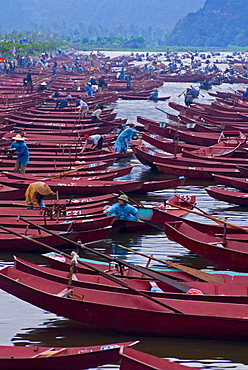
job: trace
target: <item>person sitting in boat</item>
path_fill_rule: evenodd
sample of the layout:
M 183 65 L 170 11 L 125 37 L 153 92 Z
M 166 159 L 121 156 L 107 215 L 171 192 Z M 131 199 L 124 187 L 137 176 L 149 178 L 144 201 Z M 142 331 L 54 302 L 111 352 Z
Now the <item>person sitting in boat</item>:
M 91 119 L 93 124 L 94 123 L 98 123 L 100 120 L 100 116 L 104 107 L 102 106 L 104 105 L 100 105 L 99 108 L 92 112 Z
M 68 100 L 64 98 L 59 98 L 61 99 L 56 99 L 56 102 L 55 109 L 62 109 L 67 107 L 68 105 Z
M 85 136 L 84 134 L 84 139 L 86 140 L 84 145 L 82 149 L 79 153 L 80 154 L 82 154 L 87 146 L 88 144 L 92 144 L 91 150 L 97 149 L 101 150 L 102 148 L 103 141 L 103 137 L 99 134 L 91 135 L 86 134 Z
M 30 184 L 26 190 L 25 195 L 25 201 L 28 209 L 34 209 L 42 207 L 45 207 L 45 203 L 44 203 L 43 199 L 45 195 L 55 195 L 55 194 L 47 184 L 43 182 L 35 182 Z
M 126 153 L 128 149 L 128 144 L 132 142 L 133 136 L 137 136 L 139 133 L 139 131 L 135 130 L 135 124 L 133 123 L 128 123 L 126 128 L 120 133 L 114 145 L 115 148 L 117 153 Z
M 38 87 L 37 91 L 39 92 L 43 92 L 46 88 L 47 90 L 47 84 L 44 80 Z
M 116 203 L 111 206 L 106 210 L 103 212 L 105 213 L 109 216 L 110 215 L 115 215 L 117 220 L 125 220 L 138 221 L 139 217 L 138 216 L 138 210 L 134 207 L 129 204 L 129 200 L 128 196 L 123 194 L 118 197 L 118 203 Z
M 60 95 L 57 89 L 54 93 L 52 93 L 51 97 L 54 98 L 58 98 Z
M 157 99 L 158 97 L 158 88 L 155 88 L 153 92 L 151 93 L 150 98 L 151 99 Z
M 23 137 L 19 134 L 15 134 L 17 135 L 11 138 L 15 141 L 10 145 L 10 149 L 9 150 L 12 154 L 15 150 L 17 153 L 17 157 L 14 169 L 14 172 L 18 173 L 25 174 L 27 163 L 28 165 L 29 159 L 29 150 L 24 137 Z

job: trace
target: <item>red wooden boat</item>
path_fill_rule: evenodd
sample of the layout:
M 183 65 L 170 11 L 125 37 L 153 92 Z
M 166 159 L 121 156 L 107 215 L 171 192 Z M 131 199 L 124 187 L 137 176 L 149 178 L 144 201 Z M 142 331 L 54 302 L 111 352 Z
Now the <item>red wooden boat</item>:
M 196 197 L 189 195 L 182 195 L 178 196 L 175 196 L 165 202 L 151 208 L 149 207 L 139 208 L 139 218 L 144 221 L 155 226 L 155 227 L 159 225 L 163 227 L 165 222 L 170 221 L 170 215 L 178 216 L 179 217 L 187 214 L 187 209 L 189 210 L 193 208 L 196 203 Z M 184 208 L 184 210 L 180 209 L 174 206 L 179 206 Z
M 248 332 L 247 305 L 237 304 L 194 301 L 158 298 L 154 301 L 143 296 L 138 296 L 127 293 L 118 293 L 114 294 L 111 292 L 75 287 L 73 291 L 64 285 L 32 275 L 30 280 L 30 275 L 10 267 L 0 269 L 0 287 L 5 291 L 27 302 L 53 313 L 103 329 L 125 333 L 148 335 L 203 338 L 248 340 Z
M 167 284 L 155 279 L 149 279 L 144 276 L 140 278 L 134 276 L 130 280 L 131 274 L 128 278 L 122 277 L 122 280 L 129 286 L 145 293 L 152 297 L 168 298 L 203 301 L 224 302 L 246 304 L 248 303 L 248 297 L 247 293 L 248 283 L 248 279 L 246 275 L 246 282 L 240 284 L 232 282 L 228 283 L 191 282 L 181 282 L 177 285 L 180 287 L 173 286 L 175 281 L 174 278 L 170 279 L 166 276 L 167 280 L 172 282 L 173 285 Z M 97 290 L 111 291 L 114 293 L 125 293 L 125 288 L 110 279 L 99 275 L 88 273 L 86 271 L 82 273 L 75 272 L 72 276 L 72 286 Z M 14 268 L 29 274 L 66 285 L 68 282 L 69 276 L 69 272 L 36 265 L 30 262 L 25 261 L 15 256 Z M 194 295 L 196 294 L 190 294 L 190 289 L 196 289 L 204 294 Z M 110 275 L 115 272 L 112 270 L 107 271 Z M 184 288 L 189 290 L 189 294 L 185 293 Z
M 109 175 L 114 175 L 114 177 L 121 177 L 129 174 L 134 166 L 128 166 L 115 168 L 111 169 L 107 169 L 88 171 L 86 169 L 87 165 L 80 167 L 79 165 L 78 170 L 73 170 L 64 171 L 61 173 L 56 173 L 52 174 L 46 173 L 46 175 L 40 173 L 26 174 L 24 175 L 9 171 L 2 171 L 2 173 L 9 178 L 18 179 L 29 179 L 33 181 L 44 181 L 50 178 L 60 178 L 67 177 L 74 178 L 84 177 L 93 178 L 97 179 L 99 177 Z
M 192 370 L 192 367 L 190 367 L 158 357 L 142 352 L 129 348 L 121 347 L 120 352 L 121 357 L 120 370 L 128 370 L 132 369 L 139 370 L 147 370 L 151 369 L 162 370 Z
M 107 226 L 112 226 L 115 220 L 115 216 L 108 216 L 101 214 L 96 214 L 87 214 L 81 217 L 74 217 L 69 218 L 61 217 L 57 219 L 53 219 L 47 218 L 43 219 L 28 217 L 28 221 L 32 222 L 36 225 L 44 227 L 47 230 L 52 230 L 63 232 L 73 231 L 78 232 L 88 231 L 106 228 Z M 23 221 L 13 217 L 6 217 L 0 216 L 0 221 L 2 226 L 9 228 L 23 228 L 27 227 L 27 223 Z M 115 234 L 120 230 L 115 226 L 113 230 L 110 230 L 111 236 Z M 37 229 L 37 227 L 33 225 L 28 225 L 29 229 Z
M 110 193 L 119 193 L 122 191 L 126 193 L 137 190 L 141 188 L 144 182 L 132 181 L 90 181 L 83 178 L 79 180 L 73 180 L 69 178 L 63 178 L 61 179 L 50 179 L 45 182 L 51 187 L 54 192 L 59 191 L 59 194 L 66 196 L 76 196 L 83 194 L 86 196 L 102 195 Z M 0 177 L 0 183 L 7 185 L 11 185 L 17 188 L 22 189 L 26 189 L 33 180 L 17 180 Z
M 104 204 L 107 202 L 114 200 L 119 195 L 114 193 L 110 193 L 105 195 L 94 196 L 82 198 L 75 198 L 55 199 L 57 200 L 51 199 L 46 199 L 45 201 L 46 207 L 53 207 L 56 205 L 65 205 L 65 207 L 78 206 L 84 206 L 88 208 L 94 206 L 97 202 L 99 206 L 100 201 Z M 11 202 L 8 200 L 1 200 L 0 205 L 1 207 L 5 206 L 8 207 L 15 206 L 13 207 L 20 206 L 26 206 L 25 201 L 23 200 L 16 202 Z
M 197 146 L 192 144 L 188 144 L 183 142 L 178 142 L 174 141 L 171 139 L 166 139 L 154 134 L 152 134 L 142 133 L 142 140 L 143 140 L 156 147 L 157 148 L 169 153 L 175 154 L 176 153 L 180 153 L 185 149 L 188 151 L 196 150 L 201 148 L 201 146 Z
M 216 174 L 214 177 L 215 180 L 217 184 L 221 184 L 227 186 L 233 187 L 235 188 L 243 191 L 246 192 L 248 191 L 248 179 L 246 178 L 237 178 L 229 176 L 221 176 Z
M 183 166 L 192 166 L 192 158 L 184 157 L 181 152 L 175 156 L 162 153 L 148 147 L 142 146 L 133 148 L 133 151 L 140 162 L 146 165 L 154 166 L 154 162 L 165 164 Z M 226 169 L 224 168 L 231 170 L 235 173 L 239 173 L 239 171 L 234 171 L 237 170 L 237 163 L 247 163 L 247 160 L 245 158 L 242 162 L 242 159 L 233 158 L 227 159 L 219 157 L 215 157 L 207 158 L 199 157 L 201 158 L 195 158 L 193 164 L 197 167 L 205 167 L 212 168 L 213 173 L 215 168 Z
M 120 268 L 116 263 L 110 262 L 105 262 L 101 260 L 91 260 L 79 257 L 79 261 L 86 262 L 90 265 L 94 266 L 102 270 L 111 274 L 125 276 L 129 277 L 130 276 L 134 277 L 137 279 L 143 278 L 145 274 L 132 270 L 133 269 L 123 267 L 121 271 Z M 196 276 L 187 269 L 184 271 L 173 269 L 174 270 L 161 266 L 162 267 L 152 266 L 148 269 L 155 272 L 159 272 L 164 275 L 180 281 L 193 282 L 206 281 L 205 276 L 204 277 L 198 275 Z M 215 277 L 214 278 L 213 282 L 218 284 L 223 283 L 231 284 L 232 283 L 240 285 L 241 284 L 247 284 L 247 274 L 238 273 L 232 272 L 214 271 L 210 271 L 205 274 Z M 57 253 L 51 252 L 43 254 L 48 264 L 54 269 L 69 272 L 71 259 Z M 77 273 L 96 274 L 93 270 L 77 262 Z M 177 217 L 170 215 L 169 214 L 169 218 L 172 218 L 172 222 L 178 221 Z M 220 234 L 223 233 L 223 228 L 220 230 Z M 198 223 L 198 225 L 204 225 L 199 223 Z M 228 230 L 232 230 L 231 228 Z
M 216 264 L 225 269 L 229 269 L 235 271 L 247 272 L 248 260 L 248 255 L 247 242 L 241 242 L 230 240 L 223 241 L 223 239 L 203 233 L 181 221 L 173 224 L 165 223 L 165 231 L 168 237 L 182 245 L 194 253 Z
M 175 188 L 179 186 L 181 186 L 185 183 L 186 179 L 186 178 L 182 176 L 176 179 L 171 179 L 167 180 L 157 181 L 144 182 L 140 189 L 133 191 L 136 192 L 143 193 L 157 191 L 166 189 L 171 188 Z
M 210 196 L 218 200 L 239 205 L 246 206 L 248 205 L 248 193 L 239 192 L 237 191 L 233 191 L 215 187 L 208 187 L 205 189 Z
M 106 344 L 82 347 L 39 347 L 35 346 L 31 347 L 15 346 L 0 346 L 0 367 L 5 370 L 25 370 L 29 369 L 42 370 L 56 369 L 65 370 L 71 369 L 78 370 L 85 369 L 118 362 L 120 360 L 120 356 L 119 352 L 120 348 L 125 348 L 125 346 L 132 346 L 138 342 L 121 342 L 123 343 Z
M 208 167 L 201 166 L 203 167 L 193 165 L 189 166 L 178 165 L 159 163 L 154 162 L 153 164 L 155 165 L 158 171 L 166 174 L 179 176 L 183 176 L 187 178 L 194 179 L 205 179 L 212 180 L 215 172 L 218 173 L 229 176 L 230 175 L 235 176 L 233 175 L 240 176 L 240 173 L 238 169 L 226 168 L 212 167 L 214 168 Z
M 0 232 L 0 251 L 9 253 L 10 252 L 23 252 L 37 250 L 41 250 L 45 248 L 40 245 L 35 243 L 36 241 L 52 246 L 67 247 L 70 243 L 62 240 L 59 235 L 62 233 L 64 237 L 70 240 L 76 241 L 81 240 L 85 243 L 91 243 L 100 240 L 107 239 L 111 231 L 112 226 L 108 226 L 101 229 L 98 228 L 94 230 L 93 229 L 82 231 L 69 231 L 61 232 L 57 230 L 52 231 L 58 236 L 51 235 L 45 232 L 40 233 L 36 230 L 33 229 L 28 231 L 27 233 L 26 228 L 21 229 L 11 227 L 10 230 L 18 233 L 30 238 L 30 240 L 24 239 L 20 236 L 15 236 L 11 233 L 7 233 L 3 231 Z
M 119 97 L 120 98 L 124 100 L 143 100 L 160 101 L 165 101 L 171 98 L 170 97 L 170 96 L 154 98 L 152 98 L 148 95 L 149 96 L 138 95 L 140 94 L 134 95 L 124 94 L 120 94 Z
M 245 143 L 246 139 L 246 137 L 243 133 L 239 132 L 233 132 L 233 135 L 230 131 L 226 134 L 222 132 L 223 136 L 219 141 L 218 143 L 212 146 L 206 147 L 201 148 L 193 151 L 189 151 L 184 149 L 183 148 L 182 155 L 185 156 L 193 158 L 204 158 L 204 159 L 220 157 L 231 157 L 238 148 Z

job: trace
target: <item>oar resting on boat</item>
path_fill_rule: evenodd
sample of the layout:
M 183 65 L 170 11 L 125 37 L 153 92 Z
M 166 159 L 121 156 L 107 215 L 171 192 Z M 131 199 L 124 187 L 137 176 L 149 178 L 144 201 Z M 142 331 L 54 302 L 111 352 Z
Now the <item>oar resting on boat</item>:
M 172 261 L 163 261 L 152 256 L 149 256 L 140 252 L 135 251 L 131 249 L 121 245 L 117 246 L 128 251 L 142 256 L 148 258 L 148 264 L 150 260 L 153 260 L 172 267 L 182 271 L 198 278 L 204 281 L 212 283 L 216 283 L 216 284 L 225 282 L 224 281 L 224 279 L 220 276 L 212 276 L 209 274 L 190 267 L 171 262 Z

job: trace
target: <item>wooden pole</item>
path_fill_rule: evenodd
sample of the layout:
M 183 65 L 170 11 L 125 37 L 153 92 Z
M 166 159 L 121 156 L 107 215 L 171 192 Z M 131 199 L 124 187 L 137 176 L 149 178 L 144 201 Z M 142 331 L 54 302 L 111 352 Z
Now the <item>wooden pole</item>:
M 224 283 L 224 279 L 222 277 L 218 276 L 212 276 L 209 274 L 195 269 L 190 267 L 185 266 L 169 261 L 164 261 L 156 258 L 152 256 L 149 256 L 139 252 L 133 250 L 121 245 L 118 245 L 118 247 L 142 256 L 148 258 L 149 260 L 153 260 L 172 267 L 182 271 L 196 277 L 201 279 L 202 280 L 212 283 Z

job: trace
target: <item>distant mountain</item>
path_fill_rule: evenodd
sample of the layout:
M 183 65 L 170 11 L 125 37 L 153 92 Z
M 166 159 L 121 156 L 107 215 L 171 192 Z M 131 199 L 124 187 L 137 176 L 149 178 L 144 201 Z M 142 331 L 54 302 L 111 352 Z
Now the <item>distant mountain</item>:
M 184 18 L 178 21 L 169 38 L 169 45 L 185 46 L 226 47 L 229 45 L 248 46 L 248 30 L 247 26 L 248 22 L 248 0 L 206 0 L 205 5 L 195 13 L 190 13 Z
M 164 32 L 168 30 L 172 30 L 178 20 L 189 12 L 197 11 L 204 4 L 204 0 L 178 0 L 174 1 L 168 0 L 63 0 L 0 0 L 0 30 L 10 32 L 14 31 L 35 30 L 58 32 L 64 35 L 76 33 L 76 35 L 81 35 L 84 33 L 90 36 L 95 36 L 97 32 L 101 36 L 105 36 L 113 34 L 120 36 L 129 36 L 135 33 L 140 34 L 142 30 L 148 32 L 160 29 Z

